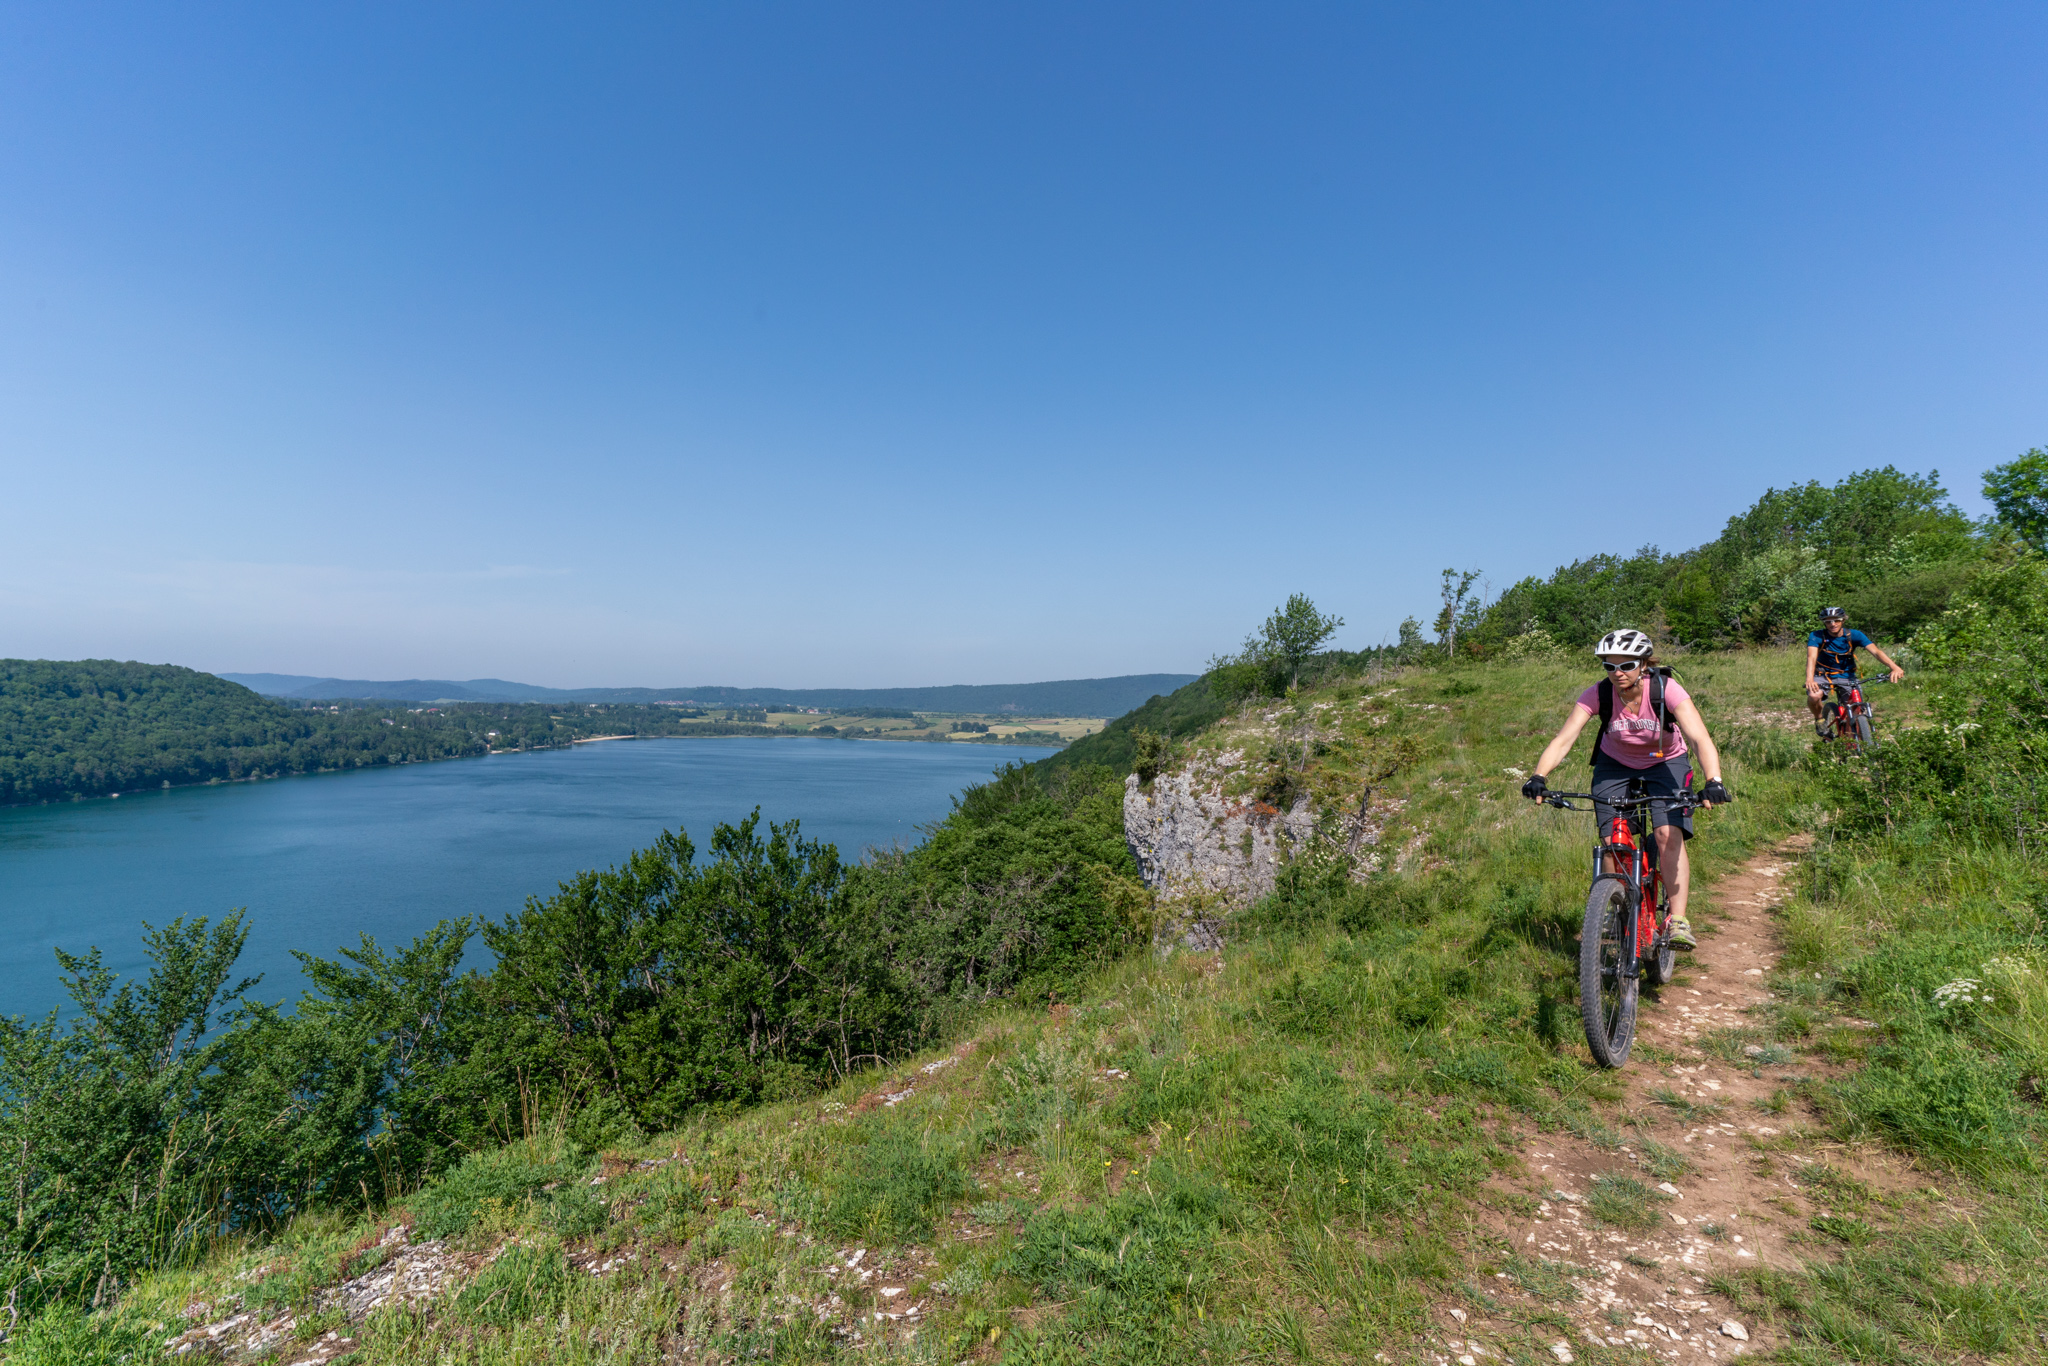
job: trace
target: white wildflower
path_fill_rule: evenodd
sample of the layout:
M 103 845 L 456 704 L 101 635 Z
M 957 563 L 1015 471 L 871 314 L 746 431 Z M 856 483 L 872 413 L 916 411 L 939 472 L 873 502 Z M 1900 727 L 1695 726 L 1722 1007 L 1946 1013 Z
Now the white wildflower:
M 1503 771 L 1510 777 L 1519 779 L 1527 777 L 1526 772 L 1518 767 L 1508 766 Z
M 1937 1008 L 1945 1008 L 1958 1004 L 1975 1004 L 1980 997 L 1988 1004 L 1992 998 L 1983 993 L 1981 982 L 1976 979 L 1957 979 L 1935 989 L 1932 995 Z

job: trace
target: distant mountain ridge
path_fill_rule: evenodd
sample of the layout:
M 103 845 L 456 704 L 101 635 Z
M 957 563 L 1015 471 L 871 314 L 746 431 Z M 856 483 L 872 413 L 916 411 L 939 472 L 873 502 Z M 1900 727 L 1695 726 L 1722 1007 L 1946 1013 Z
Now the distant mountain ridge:
M 366 681 L 268 673 L 221 673 L 216 676 L 267 696 L 297 700 L 362 699 L 423 702 L 446 701 L 603 703 L 694 702 L 709 705 L 781 705 L 841 709 L 887 707 L 926 711 L 986 713 L 1009 712 L 1035 716 L 1118 717 L 1157 695 L 1172 694 L 1198 675 L 1165 673 L 999 685 L 954 685 L 914 688 L 850 689 L 791 689 L 715 687 L 554 689 L 496 679 Z

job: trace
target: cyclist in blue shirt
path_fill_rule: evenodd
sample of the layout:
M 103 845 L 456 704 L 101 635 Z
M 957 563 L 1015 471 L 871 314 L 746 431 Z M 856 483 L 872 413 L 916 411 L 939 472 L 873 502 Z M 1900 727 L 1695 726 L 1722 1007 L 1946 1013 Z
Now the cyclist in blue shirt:
M 1888 667 L 1894 682 L 1903 680 L 1903 669 L 1862 631 L 1847 629 L 1844 608 L 1828 607 L 1821 612 L 1822 628 L 1810 633 L 1807 641 L 1806 690 L 1817 733 L 1823 738 L 1832 738 L 1824 719 L 1823 702 L 1827 689 L 1838 681 L 1855 679 L 1854 653 L 1859 647 L 1868 650 Z

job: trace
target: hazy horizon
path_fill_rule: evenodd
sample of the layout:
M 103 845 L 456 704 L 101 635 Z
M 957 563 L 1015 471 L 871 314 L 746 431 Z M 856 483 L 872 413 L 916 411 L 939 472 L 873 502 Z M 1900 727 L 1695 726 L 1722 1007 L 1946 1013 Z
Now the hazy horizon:
M 1438 570 L 1477 568 L 1496 589 L 1591 553 L 1702 544 L 1765 489 L 1884 464 L 1935 470 L 1974 515 L 1981 471 L 2048 440 L 2048 91 L 2036 74 L 2048 10 L 2025 5 L 1733 7 L 885 6 L 264 6 L 0 8 L 0 445 L 10 525 L 0 548 L 0 655 L 129 658 L 346 679 L 728 679 L 731 686 L 857 688 L 1198 671 L 1297 590 L 1348 621 L 1334 643 L 1358 649 L 1435 614 Z
M 1170 670 L 1146 670 L 1082 679 L 1004 679 L 975 682 L 959 681 L 905 683 L 856 688 L 830 684 L 794 686 L 775 683 L 731 683 L 700 679 L 690 683 L 590 682 L 563 684 L 535 684 L 528 680 L 476 675 L 464 678 L 405 675 L 387 679 L 371 679 L 358 675 L 312 675 L 269 670 L 205 670 L 209 674 L 234 681 L 253 678 L 302 680 L 307 683 L 330 681 L 389 684 L 413 681 L 465 684 L 501 683 L 571 692 L 644 690 L 663 691 L 730 688 L 739 690 L 818 691 L 874 691 L 879 692 L 966 687 L 1034 686 L 1047 683 L 1112 681 L 1127 678 L 1171 677 L 1191 681 L 1201 674 Z

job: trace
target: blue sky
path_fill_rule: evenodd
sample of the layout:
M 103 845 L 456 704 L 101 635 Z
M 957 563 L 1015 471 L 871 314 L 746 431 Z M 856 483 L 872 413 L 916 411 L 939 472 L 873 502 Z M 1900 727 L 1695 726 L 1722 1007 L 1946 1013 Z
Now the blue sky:
M 1496 587 L 1592 551 L 1698 544 L 1764 488 L 1885 463 L 1936 469 L 1973 512 L 1980 471 L 2048 438 L 2048 87 L 2037 79 L 2048 14 L 2040 5 L 1457 5 L 60 6 L 0 4 L 0 655 L 134 657 L 214 669 L 386 677 L 505 677 L 552 685 L 917 685 L 1197 669 L 1294 590 L 1347 617 L 1342 644 L 1369 644 L 1431 608 L 1440 567 L 1482 568 Z

